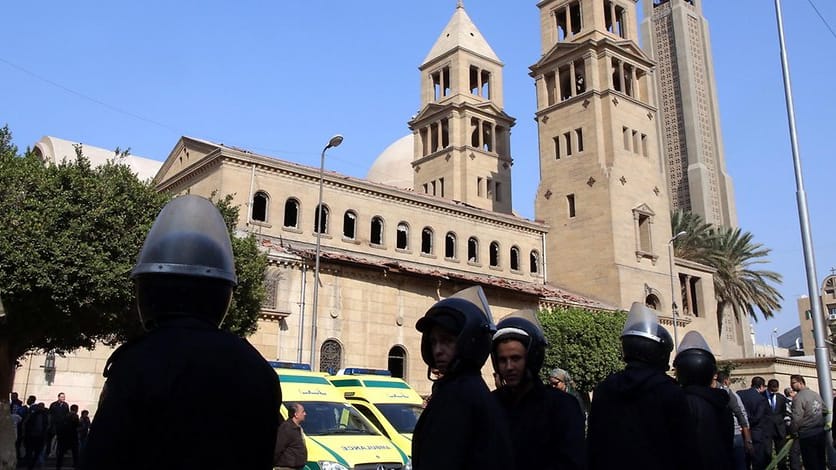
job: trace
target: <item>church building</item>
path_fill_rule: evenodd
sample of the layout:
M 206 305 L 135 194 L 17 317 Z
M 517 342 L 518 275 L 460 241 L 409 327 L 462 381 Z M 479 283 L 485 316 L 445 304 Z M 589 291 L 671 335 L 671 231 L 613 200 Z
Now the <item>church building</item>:
M 410 133 L 387 148 L 370 168 L 366 178 L 356 178 L 193 137 L 180 138 L 153 179 L 159 190 L 174 194 L 235 195 L 234 203 L 241 207 L 238 231 L 255 234 L 270 260 L 266 281 L 268 292 L 257 332 L 249 339 L 267 359 L 310 363 L 315 370 L 332 371 L 351 366 L 387 369 L 404 378 L 422 394 L 430 390 L 415 323 L 433 303 L 471 285 L 483 285 L 496 321 L 516 309 L 573 306 L 609 311 L 629 308 L 632 302 L 644 302 L 659 311 L 661 321 L 680 338 L 689 330 L 701 330 L 719 357 L 742 357 L 747 336 L 741 330 L 720 339 L 717 328 L 711 268 L 671 257 L 670 199 L 659 131 L 655 63 L 639 46 L 635 0 L 544 0 L 539 2 L 542 56 L 532 57 L 531 76 L 536 88 L 540 179 L 534 204 L 536 221 L 517 216 L 512 203 L 513 163 L 511 132 L 516 120 L 504 111 L 503 64 L 459 1 L 448 22 L 420 65 L 420 112 L 404 123 Z M 76 381 L 90 388 L 92 410 L 102 381 L 93 364 L 88 372 L 99 377 Z M 315 286 L 316 242 L 320 240 L 319 286 Z M 87 374 L 67 365 L 66 374 Z M 679 304 L 679 315 L 672 315 L 672 303 Z M 491 7 L 479 5 L 486 15 Z

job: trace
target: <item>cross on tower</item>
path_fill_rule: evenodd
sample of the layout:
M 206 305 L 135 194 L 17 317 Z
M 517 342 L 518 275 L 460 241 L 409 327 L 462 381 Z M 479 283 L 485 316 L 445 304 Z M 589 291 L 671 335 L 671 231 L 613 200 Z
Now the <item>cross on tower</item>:
M 836 267 L 831 267 L 830 270 L 831 275 L 836 275 Z

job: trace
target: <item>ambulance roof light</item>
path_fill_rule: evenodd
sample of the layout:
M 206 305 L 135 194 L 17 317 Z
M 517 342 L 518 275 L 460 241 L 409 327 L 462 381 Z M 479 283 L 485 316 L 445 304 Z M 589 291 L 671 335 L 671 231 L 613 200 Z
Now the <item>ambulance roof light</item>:
M 355 367 L 347 368 L 340 371 L 343 375 L 370 375 L 387 376 L 391 376 L 391 371 L 383 369 L 359 368 Z
M 311 371 L 311 368 L 309 364 L 302 363 L 298 363 L 283 361 L 268 361 L 272 368 L 277 369 L 289 369 L 298 370 Z

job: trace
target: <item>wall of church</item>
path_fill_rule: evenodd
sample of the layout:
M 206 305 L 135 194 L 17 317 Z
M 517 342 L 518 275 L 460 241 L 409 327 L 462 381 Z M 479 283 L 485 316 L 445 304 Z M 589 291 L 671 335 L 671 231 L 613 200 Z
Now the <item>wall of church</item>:
M 390 350 L 397 345 L 406 351 L 405 370 L 406 380 L 422 394 L 429 393 L 431 384 L 426 380 L 426 367 L 420 354 L 420 335 L 415 328 L 416 321 L 436 302 L 470 285 L 421 276 L 388 273 L 381 269 L 327 263 L 322 265 L 320 273 L 322 284 L 319 290 L 315 369 L 323 364 L 322 345 L 327 341 L 339 344 L 340 353 L 335 368 L 348 367 L 366 367 L 387 369 Z M 275 309 L 264 309 L 265 313 L 275 313 L 283 319 L 263 320 L 259 322 L 259 330 L 248 339 L 267 359 L 296 362 L 301 357 L 301 362 L 310 363 L 311 326 L 313 316 L 313 270 L 302 271 L 303 264 L 270 266 L 279 273 L 277 286 L 280 305 Z M 526 308 L 537 308 L 538 298 L 534 295 L 496 289 L 486 286 L 485 291 L 496 321 L 516 310 Z M 489 364 L 484 370 L 486 378 L 491 379 L 492 370 Z
M 323 205 L 330 211 L 321 240 L 322 246 L 362 255 L 370 255 L 418 263 L 429 266 L 542 283 L 542 238 L 546 227 L 526 220 L 473 209 L 459 208 L 442 200 L 397 190 L 376 191 L 370 183 L 355 183 L 328 175 L 323 190 Z M 290 243 L 301 242 L 309 246 L 315 242 L 314 216 L 318 198 L 318 181 L 299 173 L 282 172 L 260 167 L 253 172 L 252 167 L 225 161 L 220 167 L 191 183 L 190 193 L 207 196 L 217 189 L 219 194 L 234 194 L 233 204 L 240 205 L 239 225 L 257 233 Z M 251 185 L 254 194 L 261 191 L 269 197 L 266 221 L 248 223 L 247 198 Z M 299 202 L 296 226 L 285 226 L 285 211 L 288 198 Z M 383 226 L 381 244 L 371 243 L 372 217 L 379 217 Z M 354 213 L 354 237 L 346 236 L 344 232 L 345 213 L 349 211 Z M 398 227 L 402 222 L 408 230 L 406 248 L 398 248 Z M 496 263 L 492 266 L 491 243 L 498 245 Z M 468 246 L 470 237 L 476 241 L 475 256 L 471 257 Z M 532 272 L 530 263 L 532 251 L 540 262 Z M 516 253 L 516 270 L 511 266 L 512 248 Z M 425 244 L 424 229 L 430 229 L 429 245 Z M 452 251 L 448 250 L 448 235 L 453 236 Z

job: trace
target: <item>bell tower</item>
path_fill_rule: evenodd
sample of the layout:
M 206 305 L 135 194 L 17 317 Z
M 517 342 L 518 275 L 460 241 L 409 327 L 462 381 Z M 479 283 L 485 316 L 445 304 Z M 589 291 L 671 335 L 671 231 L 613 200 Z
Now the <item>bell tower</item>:
M 408 123 L 413 132 L 415 145 L 413 163 L 415 191 L 455 200 L 487 210 L 508 213 L 512 211 L 510 132 L 515 120 L 503 111 L 502 63 L 459 2 L 453 15 L 420 67 L 421 79 L 421 111 Z
M 549 277 L 562 285 L 626 309 L 634 301 L 644 302 L 659 310 L 669 312 L 671 306 L 669 261 L 667 244 L 671 237 L 669 205 L 657 131 L 653 63 L 638 46 L 636 0 L 545 0 L 538 3 L 540 13 L 542 56 L 530 69 L 537 89 L 537 113 L 541 180 L 535 200 L 535 216 L 550 225 L 546 250 Z

